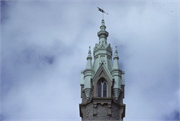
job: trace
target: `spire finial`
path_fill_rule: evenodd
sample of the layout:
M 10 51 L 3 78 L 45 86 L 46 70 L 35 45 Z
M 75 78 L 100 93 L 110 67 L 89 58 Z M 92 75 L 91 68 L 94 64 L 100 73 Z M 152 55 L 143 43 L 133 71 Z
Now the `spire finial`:
M 115 46 L 114 59 L 116 58 L 119 59 L 118 55 L 117 46 Z
M 104 18 L 103 20 L 102 18 L 101 26 L 105 26 Z
M 89 50 L 88 54 L 91 55 L 91 46 L 89 46 Z
M 90 48 L 91 49 L 90 45 L 89 48 L 87 59 L 87 62 L 86 69 L 92 69 L 92 65 L 91 61 L 92 59 L 91 52 Z
M 91 52 L 91 47 L 89 45 L 89 49 L 87 59 L 92 59 Z
M 99 38 L 99 41 L 102 37 L 103 38 L 106 40 L 109 34 L 108 33 L 106 30 L 106 28 L 105 23 L 103 18 L 101 22 L 100 30 L 97 34 Z
M 117 46 L 115 46 L 115 50 L 113 59 L 114 61 L 113 68 L 111 69 L 120 69 L 118 61 L 119 59 L 117 48 Z
M 118 54 L 117 47 L 116 45 L 115 47 L 115 55 L 117 55 Z

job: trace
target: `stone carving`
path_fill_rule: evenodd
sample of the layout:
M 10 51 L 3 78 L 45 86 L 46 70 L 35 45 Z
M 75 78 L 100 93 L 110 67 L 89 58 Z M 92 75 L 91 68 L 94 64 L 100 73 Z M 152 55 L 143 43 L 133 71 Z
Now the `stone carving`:
M 113 92 L 115 100 L 117 101 L 119 97 L 121 90 L 118 88 L 114 88 L 113 90 L 114 94 Z
M 112 112 L 110 117 L 107 112 L 108 112 L 108 107 L 110 107 L 106 104 L 100 105 L 102 104 L 97 104 L 97 115 L 93 115 L 93 103 L 89 103 L 91 104 L 86 105 L 85 114 L 85 116 L 83 120 L 119 120 L 120 116 L 119 118 L 120 109 L 114 104 L 111 105 L 111 106 L 112 111 L 111 109 Z
M 88 88 L 84 90 L 87 100 L 88 102 L 89 100 L 91 95 L 92 89 Z
M 107 50 L 112 51 L 111 45 L 109 43 L 106 48 Z
M 96 42 L 94 49 L 94 51 L 98 49 L 99 47 L 99 46 Z

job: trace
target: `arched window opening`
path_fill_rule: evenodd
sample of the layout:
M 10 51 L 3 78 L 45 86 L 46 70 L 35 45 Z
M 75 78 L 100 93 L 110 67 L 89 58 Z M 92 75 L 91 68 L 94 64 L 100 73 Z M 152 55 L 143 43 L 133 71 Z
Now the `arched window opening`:
M 98 97 L 101 97 L 101 82 L 99 82 L 98 85 Z
M 107 86 L 105 82 L 103 85 L 103 97 L 107 97 Z
M 107 84 L 105 80 L 103 79 L 102 79 L 98 82 L 97 86 L 98 90 L 97 94 L 98 92 L 98 97 L 107 97 Z

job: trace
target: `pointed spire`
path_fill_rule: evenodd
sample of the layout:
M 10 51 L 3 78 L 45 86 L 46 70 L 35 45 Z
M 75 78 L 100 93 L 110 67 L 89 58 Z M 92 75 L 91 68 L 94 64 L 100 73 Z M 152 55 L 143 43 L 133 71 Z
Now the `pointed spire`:
M 97 34 L 99 38 L 99 43 L 102 43 L 102 41 L 106 41 L 104 42 L 107 43 L 106 40 L 109 34 L 105 29 L 106 29 L 106 28 L 105 24 L 104 19 L 102 19 L 100 29 L 101 29 Z
M 106 28 L 105 24 L 104 19 L 102 19 L 101 26 L 105 26 L 105 28 Z
M 114 58 L 113 59 L 117 58 L 119 61 L 118 51 L 117 50 L 117 46 L 115 47 Z
M 87 59 L 91 59 L 92 61 L 91 52 L 91 47 L 89 46 L 88 56 Z
M 89 49 L 87 58 L 87 62 L 86 69 L 92 69 L 92 64 L 91 59 L 92 61 L 91 51 L 91 47 L 89 45 Z
M 118 52 L 117 49 L 117 45 L 114 53 L 114 59 L 113 57 L 114 62 L 112 70 L 115 69 L 120 69 L 118 60 L 119 60 Z

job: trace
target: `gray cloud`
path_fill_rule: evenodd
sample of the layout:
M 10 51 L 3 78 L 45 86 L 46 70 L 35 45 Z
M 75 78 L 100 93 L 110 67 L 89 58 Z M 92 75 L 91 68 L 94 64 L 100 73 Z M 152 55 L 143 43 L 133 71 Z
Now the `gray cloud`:
M 179 77 L 178 48 L 178 7 L 177 2 L 104 2 L 105 3 L 97 2 L 41 2 L 43 1 L 35 2 L 24 2 L 20 1 L 16 2 L 3 2 L 3 6 L 1 23 L 2 47 L 1 79 L 2 105 L 2 119 L 12 120 L 27 119 L 35 119 L 80 120 L 79 114 L 80 92 L 80 72 L 86 67 L 86 59 L 88 50 L 88 46 L 94 47 L 95 43 L 98 43 L 97 33 L 99 30 L 101 15 L 96 8 L 98 6 L 103 7 L 110 14 L 105 17 L 105 23 L 110 34 L 107 42 L 111 43 L 112 47 L 118 46 L 118 51 L 120 59 L 120 67 L 125 70 L 126 76 L 125 97 L 124 102 L 126 105 L 126 115 L 125 120 L 137 119 L 138 120 L 144 119 L 177 120 L 178 118 L 179 89 L 178 84 Z

